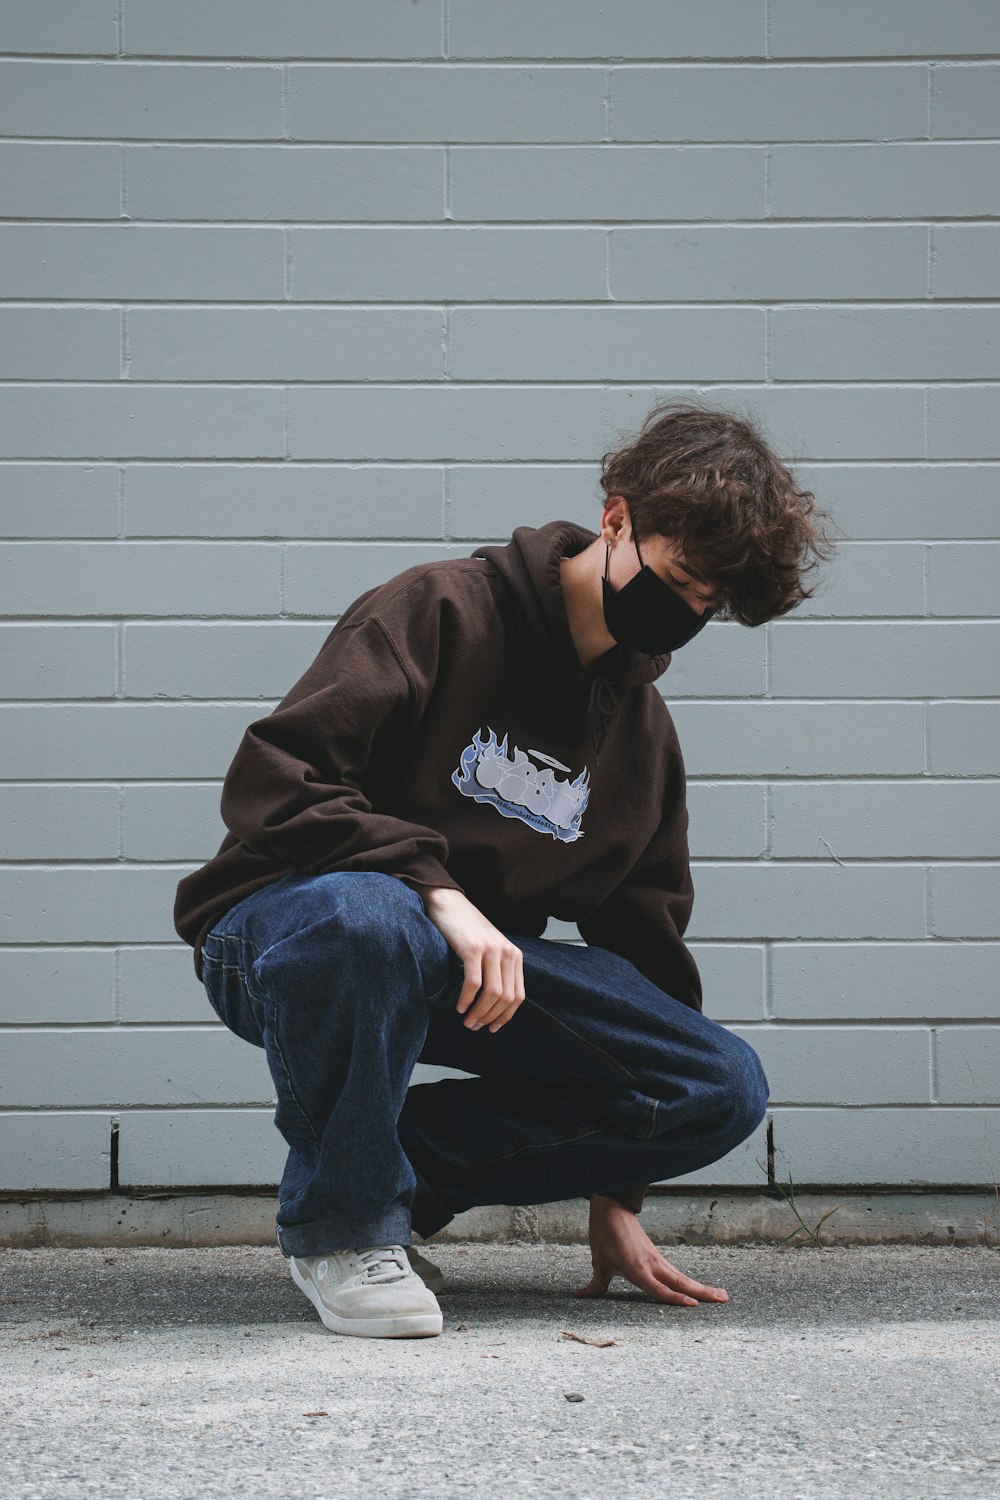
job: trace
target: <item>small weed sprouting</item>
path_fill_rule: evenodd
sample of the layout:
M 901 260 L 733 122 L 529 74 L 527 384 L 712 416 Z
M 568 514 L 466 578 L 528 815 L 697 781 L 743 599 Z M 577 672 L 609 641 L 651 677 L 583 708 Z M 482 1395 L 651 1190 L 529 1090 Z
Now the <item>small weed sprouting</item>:
M 769 1174 L 769 1185 L 774 1187 L 788 1206 L 798 1221 L 799 1227 L 793 1230 L 778 1245 L 779 1250 L 796 1248 L 810 1241 L 817 1249 L 827 1249 L 818 1239 L 818 1232 L 825 1220 L 838 1210 L 838 1206 L 828 1209 L 819 1219 L 813 1229 L 810 1229 L 803 1219 L 794 1200 L 794 1183 L 789 1170 L 787 1190 L 773 1174 Z M 795 1238 L 804 1234 L 805 1240 Z M 757 1165 L 763 1167 L 759 1160 Z

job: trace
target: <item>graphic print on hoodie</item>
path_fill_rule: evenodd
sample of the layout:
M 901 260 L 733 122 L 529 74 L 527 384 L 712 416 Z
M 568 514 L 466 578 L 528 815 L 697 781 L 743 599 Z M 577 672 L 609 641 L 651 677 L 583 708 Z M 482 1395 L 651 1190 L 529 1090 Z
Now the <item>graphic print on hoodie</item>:
M 462 753 L 459 765 L 452 775 L 452 780 L 462 794 L 493 805 L 506 818 L 518 817 L 529 826 L 564 842 L 573 842 L 583 836 L 580 822 L 589 798 L 589 770 L 586 766 L 573 781 L 556 779 L 555 770 L 570 771 L 569 767 L 538 750 L 525 751 L 514 745 L 512 758 L 508 759 L 507 734 L 500 744 L 492 728 L 488 728 L 488 735 L 484 740 L 478 733 Z M 532 764 L 531 756 L 545 764 L 541 770 Z

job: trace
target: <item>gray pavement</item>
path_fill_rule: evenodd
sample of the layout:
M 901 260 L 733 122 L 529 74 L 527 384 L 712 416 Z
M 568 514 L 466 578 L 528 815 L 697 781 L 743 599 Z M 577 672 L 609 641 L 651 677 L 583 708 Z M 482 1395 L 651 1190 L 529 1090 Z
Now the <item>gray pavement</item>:
M 409 1340 L 350 1339 L 326 1331 L 273 1247 L 0 1250 L 0 1324 L 2 1335 L 0 1494 L 20 1500 L 90 1497 L 284 1497 L 456 1495 L 619 1497 L 729 1497 L 770 1500 L 1000 1496 L 1000 1252 L 988 1248 L 900 1246 L 775 1249 L 670 1245 L 663 1251 L 680 1270 L 730 1291 L 728 1305 L 664 1306 L 617 1278 L 604 1300 L 573 1298 L 590 1274 L 585 1245 L 439 1244 L 421 1247 L 446 1273 L 441 1337 Z

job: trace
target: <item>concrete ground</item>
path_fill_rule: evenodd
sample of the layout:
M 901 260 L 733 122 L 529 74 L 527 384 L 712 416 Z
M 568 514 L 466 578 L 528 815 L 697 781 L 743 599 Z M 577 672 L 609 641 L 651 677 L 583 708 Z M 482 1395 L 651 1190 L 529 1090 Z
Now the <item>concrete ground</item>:
M 689 1308 L 657 1303 L 618 1278 L 600 1301 L 572 1297 L 589 1278 L 589 1253 L 584 1245 L 438 1244 L 420 1247 L 445 1271 L 444 1332 L 437 1339 L 352 1339 L 328 1332 L 295 1284 L 277 1248 L 0 1249 L 2 1347 L 0 1493 L 15 1500 L 74 1500 L 78 1497 L 335 1497 L 490 1496 L 685 1497 L 739 1496 L 739 1500 L 995 1497 L 1000 1493 L 1000 1360 L 1000 1252 L 985 1247 L 881 1246 L 788 1249 L 674 1245 L 663 1251 L 683 1272 L 729 1290 L 730 1303 Z

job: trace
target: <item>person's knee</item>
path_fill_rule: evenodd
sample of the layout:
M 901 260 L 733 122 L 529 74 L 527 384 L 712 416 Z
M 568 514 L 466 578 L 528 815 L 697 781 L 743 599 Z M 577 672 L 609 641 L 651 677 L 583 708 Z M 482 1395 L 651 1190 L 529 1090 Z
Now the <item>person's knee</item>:
M 725 1046 L 721 1049 L 716 1084 L 721 1106 L 730 1116 L 730 1123 L 735 1143 L 739 1143 L 753 1133 L 765 1116 L 769 1099 L 769 1085 L 759 1055 L 745 1040 L 727 1031 Z
M 340 940 L 353 940 L 374 951 L 403 935 L 409 917 L 424 910 L 418 894 L 396 877 L 375 871 L 332 872 L 320 877 L 327 887 L 324 893 L 324 907 Z

